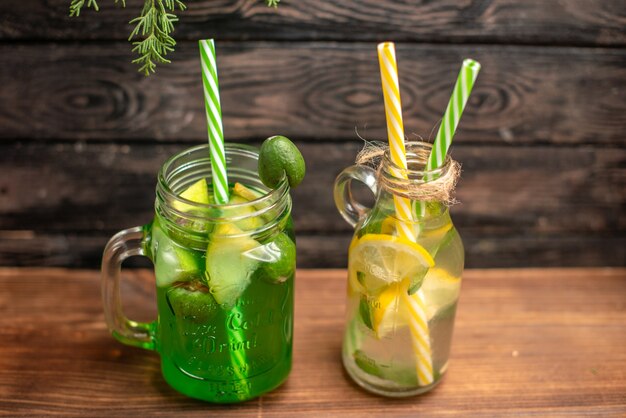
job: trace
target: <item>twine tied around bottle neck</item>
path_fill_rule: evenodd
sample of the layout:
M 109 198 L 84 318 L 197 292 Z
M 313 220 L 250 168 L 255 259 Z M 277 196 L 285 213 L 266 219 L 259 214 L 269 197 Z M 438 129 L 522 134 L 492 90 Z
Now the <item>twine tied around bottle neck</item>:
M 459 163 L 447 156 L 443 166 L 435 170 L 426 171 L 425 167 L 432 145 L 424 142 L 407 142 L 406 145 L 408 169 L 402 169 L 396 166 L 391 162 L 388 144 L 381 142 L 366 142 L 364 147 L 358 154 L 355 161 L 356 165 L 365 165 L 377 170 L 379 184 L 395 195 L 401 196 L 413 200 L 430 202 L 437 201 L 449 206 L 459 202 L 454 197 L 454 191 L 461 172 L 461 167 Z M 435 177 L 428 181 L 424 180 L 425 175 Z M 405 174 L 406 178 L 400 175 L 397 173 Z

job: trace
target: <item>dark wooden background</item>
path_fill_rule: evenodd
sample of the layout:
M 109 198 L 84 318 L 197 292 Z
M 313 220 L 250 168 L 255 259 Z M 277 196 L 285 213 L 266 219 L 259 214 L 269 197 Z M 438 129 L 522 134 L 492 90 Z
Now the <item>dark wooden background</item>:
M 332 200 L 332 182 L 339 170 L 350 164 L 362 143 L 355 132 L 368 139 L 385 139 L 384 118 L 376 52 L 377 41 L 396 40 L 407 133 L 428 138 L 441 117 L 462 59 L 471 56 L 484 65 L 453 146 L 453 154 L 464 166 L 453 216 L 466 244 L 468 267 L 579 266 L 626 265 L 626 3 L 622 0 L 520 0 L 358 1 L 285 0 L 278 10 L 267 9 L 258 0 L 220 0 L 190 1 L 175 34 L 179 43 L 172 62 L 147 79 L 136 72 L 127 38 L 130 27 L 125 23 L 139 12 L 141 0 L 127 0 L 127 10 L 115 8 L 112 0 L 100 0 L 101 12 L 86 11 L 77 19 L 67 18 L 69 0 L 0 1 L 0 265 L 45 265 L 97 267 L 105 240 L 119 229 L 147 222 L 151 216 L 156 171 L 167 156 L 189 146 L 207 141 L 196 39 L 214 37 L 218 39 L 218 60 L 227 140 L 255 143 L 272 134 L 282 133 L 297 141 L 308 163 L 308 178 L 294 193 L 300 267 L 340 267 L 346 264 L 346 247 L 352 232 L 336 212 Z

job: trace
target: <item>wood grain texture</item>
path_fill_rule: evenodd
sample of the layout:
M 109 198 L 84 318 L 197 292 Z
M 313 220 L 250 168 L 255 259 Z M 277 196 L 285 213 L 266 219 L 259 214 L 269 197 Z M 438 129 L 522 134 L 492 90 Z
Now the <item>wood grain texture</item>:
M 267 9 L 260 0 L 204 0 L 188 2 L 188 11 L 179 14 L 181 20 L 176 29 L 177 39 L 196 39 L 212 37 L 234 40 L 370 40 L 393 39 L 398 41 L 560 44 L 573 45 L 626 45 L 626 8 L 621 0 L 527 0 L 523 2 L 512 0 L 475 0 L 405 1 L 343 0 L 339 2 L 321 2 L 317 0 L 286 0 L 277 10 Z M 68 2 L 64 0 L 24 0 L 19 2 L 0 2 L 0 39 L 127 39 L 130 29 L 126 22 L 138 15 L 141 3 L 129 1 L 126 9 L 115 8 L 112 1 L 99 1 L 102 10 L 97 14 L 91 10 L 84 10 L 79 19 L 68 18 Z
M 516 235 L 508 237 L 470 236 L 461 230 L 465 247 L 465 267 L 470 268 L 569 266 L 567 267 L 624 266 L 626 258 L 626 240 L 622 237 L 589 237 L 579 236 L 523 237 Z M 0 231 L 0 266 L 19 266 L 23 267 L 46 266 L 84 268 L 99 268 L 104 247 L 109 238 L 116 232 L 81 235 L 72 233 L 56 234 L 13 231 Z M 302 268 L 346 268 L 348 259 L 347 255 L 351 232 L 338 234 L 321 233 L 315 234 L 297 233 L 297 265 Z M 125 265 L 129 267 L 151 267 L 150 261 L 139 257 L 128 260 Z
M 429 138 L 442 116 L 462 59 L 469 56 L 481 61 L 483 67 L 456 137 L 456 142 L 500 144 L 580 144 L 623 145 L 626 122 L 626 49 L 577 48 L 468 45 L 413 45 L 399 44 L 398 54 L 406 132 Z M 205 141 L 206 134 L 197 46 L 194 42 L 179 43 L 175 64 L 160 68 L 158 75 L 148 78 L 138 74 L 130 61 L 127 43 L 75 44 L 0 44 L 4 65 L 0 66 L 0 139 Z M 226 138 L 233 141 L 260 139 L 279 133 L 301 140 L 324 140 L 333 141 L 355 139 L 355 127 L 363 137 L 372 139 L 385 137 L 383 103 L 374 43 L 224 43 L 220 44 L 218 56 Z
M 168 416 L 172 415 L 197 416 L 328 417 L 481 416 L 624 416 L 626 412 L 626 378 L 624 374 L 626 335 L 626 269 L 466 270 L 458 311 L 449 370 L 442 384 L 427 395 L 406 399 L 388 399 L 368 394 L 351 382 L 343 371 L 340 360 L 346 271 L 298 271 L 296 282 L 296 309 L 293 371 L 285 385 L 257 400 L 233 406 L 217 406 L 188 399 L 169 388 L 160 375 L 158 355 L 120 344 L 108 335 L 101 308 L 98 272 L 57 269 L 1 269 L 0 280 L 0 414 L 8 416 Z M 154 277 L 148 271 L 126 272 L 122 292 L 127 315 L 138 320 L 149 320 L 155 317 Z
M 452 207 L 453 219 L 466 242 L 468 265 L 474 267 L 624 265 L 626 258 L 626 150 L 619 148 L 595 149 L 588 147 L 546 147 L 473 146 L 461 144 L 455 146 L 453 156 L 463 164 L 462 179 L 458 186 L 457 196 L 461 203 Z M 105 240 L 118 230 L 147 222 L 152 218 L 157 170 L 170 155 L 185 149 L 185 145 L 126 144 L 122 145 L 91 143 L 40 144 L 31 142 L 0 145 L 0 161 L 4 175 L 0 179 L 0 265 L 63 265 L 97 267 Z M 345 265 L 347 241 L 351 235 L 351 227 L 337 214 L 332 195 L 333 180 L 340 171 L 351 164 L 361 145 L 360 140 L 347 143 L 299 143 L 308 165 L 308 174 L 301 186 L 292 191 L 301 267 L 341 267 Z

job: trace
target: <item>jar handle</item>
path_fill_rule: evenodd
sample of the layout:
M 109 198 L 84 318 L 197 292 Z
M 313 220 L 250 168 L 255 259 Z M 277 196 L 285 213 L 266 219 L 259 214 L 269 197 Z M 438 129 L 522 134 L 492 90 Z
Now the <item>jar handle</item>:
M 353 227 L 365 216 L 370 209 L 356 201 L 353 197 L 351 190 L 351 184 L 352 180 L 357 180 L 363 183 L 376 195 L 378 187 L 377 182 L 377 173 L 373 168 L 363 165 L 353 165 L 343 170 L 337 177 L 334 184 L 334 198 L 337 209 L 346 221 Z
M 102 294 L 106 323 L 113 336 L 122 343 L 151 350 L 155 350 L 155 323 L 143 323 L 130 320 L 123 313 L 120 294 L 121 263 L 128 257 L 139 255 L 146 256 L 144 249 L 145 236 L 143 227 L 134 227 L 119 232 L 110 239 L 104 250 L 101 270 L 102 278 Z

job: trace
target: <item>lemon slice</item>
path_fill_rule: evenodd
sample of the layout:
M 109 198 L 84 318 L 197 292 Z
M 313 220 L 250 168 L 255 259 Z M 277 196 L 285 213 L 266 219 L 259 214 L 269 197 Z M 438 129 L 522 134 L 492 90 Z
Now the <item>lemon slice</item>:
M 430 268 L 435 264 L 431 255 L 420 245 L 401 237 L 382 234 L 367 234 L 351 244 L 350 252 L 349 269 L 351 273 L 350 279 L 353 290 L 359 289 L 371 295 L 375 295 L 391 283 L 399 282 L 418 273 L 425 268 Z
M 419 242 L 426 248 L 430 251 L 433 256 L 437 256 L 436 255 L 440 248 L 446 244 L 446 237 L 454 233 L 453 226 L 451 222 L 446 222 L 446 223 L 434 229 L 428 229 L 421 231 L 419 238 Z
M 400 302 L 400 295 L 402 291 L 406 291 L 405 287 L 398 283 L 394 283 L 381 292 L 372 310 L 372 326 L 378 338 L 382 338 L 389 333 L 402 326 L 406 325 L 405 315 L 403 315 L 403 308 Z
M 387 216 L 383 221 L 381 225 L 381 234 L 393 235 L 396 231 L 397 221 L 394 217 Z
M 446 270 L 439 268 L 433 268 L 428 271 L 425 277 L 421 288 L 425 295 L 426 307 L 426 313 L 429 320 L 437 314 L 437 312 L 453 304 L 458 298 L 460 291 L 460 277 L 456 277 L 452 275 Z

